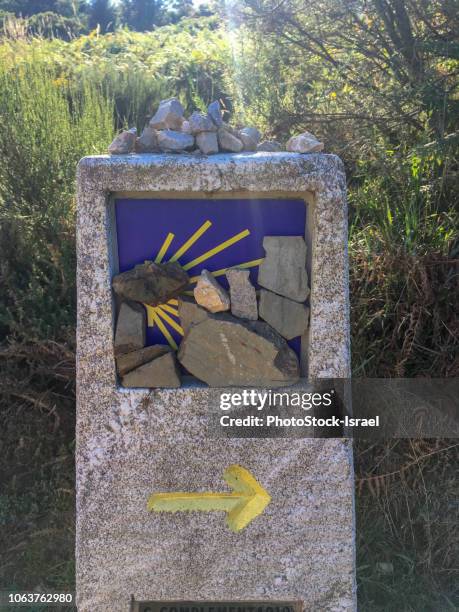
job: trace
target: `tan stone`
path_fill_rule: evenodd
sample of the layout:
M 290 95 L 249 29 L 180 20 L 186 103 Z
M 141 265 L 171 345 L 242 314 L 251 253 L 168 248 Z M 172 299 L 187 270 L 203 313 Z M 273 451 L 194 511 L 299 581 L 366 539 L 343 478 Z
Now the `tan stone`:
M 179 348 L 178 359 L 189 372 L 212 387 L 243 386 L 278 387 L 296 383 L 299 379 L 299 366 L 297 356 L 280 335 L 264 322 L 238 319 L 228 314 L 212 315 L 200 323 L 191 326 Z
M 174 352 L 169 352 L 150 361 L 131 371 L 122 378 L 122 386 L 132 388 L 176 388 L 181 386 L 180 378 Z
M 152 345 L 154 346 L 149 346 L 142 349 L 123 354 L 116 358 L 117 371 L 120 376 L 123 376 L 132 370 L 172 350 L 169 346 L 159 345 Z
M 144 347 L 146 334 L 146 313 L 144 307 L 135 303 L 127 303 L 123 302 L 120 307 L 116 328 L 114 344 L 115 355 L 130 352 Z
M 226 291 L 207 270 L 202 270 L 201 274 L 194 290 L 194 295 L 196 302 L 210 312 L 215 313 L 229 310 L 230 306 L 230 299 Z

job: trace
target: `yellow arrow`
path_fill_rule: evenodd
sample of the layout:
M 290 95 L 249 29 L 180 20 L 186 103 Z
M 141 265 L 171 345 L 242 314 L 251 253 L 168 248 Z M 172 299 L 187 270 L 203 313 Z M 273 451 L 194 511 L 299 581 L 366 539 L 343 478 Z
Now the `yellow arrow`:
M 232 531 L 237 532 L 243 529 L 256 517 L 261 514 L 272 499 L 266 491 L 257 481 L 248 470 L 238 465 L 231 465 L 224 471 L 223 478 L 234 491 L 230 493 L 193 493 L 177 492 L 152 494 L 148 500 L 147 509 L 151 511 L 160 512 L 195 511 L 227 511 L 226 523 Z

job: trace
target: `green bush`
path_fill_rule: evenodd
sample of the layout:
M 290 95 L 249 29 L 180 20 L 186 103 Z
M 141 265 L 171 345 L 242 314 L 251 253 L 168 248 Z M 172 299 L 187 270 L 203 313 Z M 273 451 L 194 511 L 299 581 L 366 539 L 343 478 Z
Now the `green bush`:
M 73 328 L 75 317 L 74 179 L 76 163 L 84 154 L 103 152 L 113 134 L 113 113 L 111 101 L 89 82 L 80 90 L 75 90 L 61 82 L 50 69 L 33 59 L 29 62 L 0 72 L 0 153 L 2 160 L 0 171 L 0 247 L 2 290 L 0 313 L 0 329 L 3 335 L 9 333 L 32 339 L 43 337 L 59 338 L 66 328 Z

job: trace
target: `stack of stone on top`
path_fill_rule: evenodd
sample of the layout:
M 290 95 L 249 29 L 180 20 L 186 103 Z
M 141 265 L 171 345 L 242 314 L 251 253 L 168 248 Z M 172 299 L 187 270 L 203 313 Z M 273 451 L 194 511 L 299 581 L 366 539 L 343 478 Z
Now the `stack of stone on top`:
M 208 106 L 207 113 L 196 111 L 186 120 L 183 106 L 176 97 L 162 101 L 154 115 L 138 138 L 135 128 L 121 132 L 108 147 L 111 154 L 147 153 L 199 153 L 207 155 L 223 152 L 236 153 L 243 152 L 278 152 L 283 149 L 278 142 L 271 140 L 260 141 L 262 135 L 255 127 L 234 128 L 223 121 L 220 103 L 216 100 Z M 287 144 L 287 151 L 304 153 L 321 151 L 324 145 L 311 134 L 307 133 L 291 138 Z
M 178 263 L 156 264 L 150 260 L 126 272 L 117 275 L 113 278 L 112 287 L 119 301 L 121 301 L 115 331 L 114 348 L 117 370 L 123 386 L 128 387 L 179 387 L 181 382 L 175 354 L 170 347 L 161 345 L 145 346 L 146 338 L 146 312 L 143 304 L 155 306 L 178 296 L 188 286 L 189 280 L 188 276 Z

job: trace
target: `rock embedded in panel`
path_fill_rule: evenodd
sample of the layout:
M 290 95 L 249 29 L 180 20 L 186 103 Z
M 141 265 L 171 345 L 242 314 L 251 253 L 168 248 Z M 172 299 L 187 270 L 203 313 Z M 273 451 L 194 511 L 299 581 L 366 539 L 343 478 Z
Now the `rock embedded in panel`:
M 322 151 L 324 147 L 324 143 L 320 142 L 314 135 L 307 131 L 301 134 L 290 138 L 286 145 L 286 150 L 290 152 L 305 153 L 309 153 L 318 152 Z
M 210 312 L 213 313 L 221 312 L 229 310 L 230 306 L 230 299 L 227 292 L 215 279 L 207 270 L 202 270 L 200 277 L 199 277 L 194 291 L 194 295 L 196 302 Z
M 260 292 L 259 311 L 260 317 L 286 339 L 289 340 L 302 335 L 307 330 L 308 324 L 309 309 L 303 304 L 294 301 L 276 294 L 270 291 L 262 289 Z
M 281 144 L 276 141 L 265 140 L 258 144 L 256 148 L 257 152 L 278 152 L 282 151 L 282 147 Z
M 225 128 L 219 128 L 217 133 L 218 137 L 218 141 L 219 147 L 222 151 L 233 152 L 237 153 L 243 150 L 243 145 L 242 141 L 232 134 Z
M 166 152 L 179 152 L 191 149 L 194 147 L 195 141 L 194 137 L 190 134 L 167 129 L 168 130 L 158 131 L 158 145 L 160 149 Z
M 206 155 L 218 153 L 219 149 L 218 143 L 217 136 L 216 132 L 202 132 L 196 135 L 196 144 L 200 152 Z
M 274 388 L 296 383 L 299 379 L 299 366 L 296 354 L 279 334 L 264 322 L 238 319 L 228 314 L 209 315 L 207 319 L 190 327 L 179 348 L 178 359 L 189 372 L 212 387 L 251 386 Z
M 230 288 L 231 313 L 237 317 L 252 320 L 258 320 L 258 312 L 256 294 L 255 289 L 250 280 L 250 271 L 246 269 L 231 268 L 227 270 L 226 275 Z
M 174 352 L 168 352 L 142 365 L 131 371 L 122 377 L 122 386 L 132 388 L 175 388 L 180 387 L 181 383 L 180 377 Z
M 210 117 L 202 113 L 196 111 L 191 114 L 188 120 L 190 125 L 190 134 L 198 134 L 204 132 L 215 132 L 217 129 L 217 127 Z
M 263 245 L 266 255 L 259 267 L 258 284 L 262 287 L 298 302 L 304 302 L 309 295 L 308 278 L 306 268 L 306 245 L 304 239 L 299 236 L 264 236 Z
M 139 138 L 137 138 L 135 148 L 137 152 L 142 153 L 150 153 L 159 151 L 158 142 L 158 135 L 157 131 L 147 125 L 142 132 Z
M 147 261 L 126 272 L 119 274 L 113 278 L 112 284 L 114 292 L 122 298 L 155 306 L 167 302 L 168 300 L 176 297 L 185 290 L 189 282 L 189 277 L 177 262 L 173 262 L 158 264 L 151 261 Z
M 132 370 L 172 350 L 169 346 L 159 345 L 153 345 L 134 351 L 120 355 L 116 359 L 117 372 L 122 377 Z
M 194 299 L 187 296 L 181 296 L 178 301 L 178 308 L 180 323 L 186 335 L 191 325 L 199 323 L 208 318 L 209 312 L 197 304 Z
M 132 153 L 135 149 L 137 136 L 137 132 L 136 128 L 129 129 L 131 130 L 124 131 L 117 135 L 109 146 L 108 150 L 110 154 L 127 154 Z
M 150 127 L 157 130 L 180 130 L 184 119 L 184 108 L 176 97 L 161 101 L 157 111 L 151 119 L 149 123 Z
M 221 108 L 219 101 L 213 101 L 208 107 L 208 114 L 211 119 L 217 128 L 221 127 L 223 125 L 223 121 L 222 117 Z
M 146 335 L 146 313 L 144 307 L 139 304 L 123 302 L 120 307 L 116 327 L 114 345 L 115 356 L 134 351 L 144 348 Z

